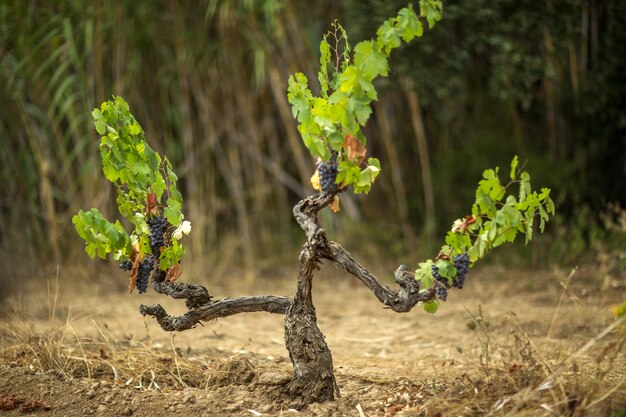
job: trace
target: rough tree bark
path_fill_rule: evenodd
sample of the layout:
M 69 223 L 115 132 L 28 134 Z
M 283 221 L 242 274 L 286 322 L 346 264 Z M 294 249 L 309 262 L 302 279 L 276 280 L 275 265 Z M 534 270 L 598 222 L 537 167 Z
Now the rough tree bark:
M 312 282 L 314 274 L 323 260 L 331 261 L 364 283 L 384 305 L 396 312 L 408 312 L 419 302 L 429 301 L 435 298 L 434 289 L 420 290 L 419 283 L 403 264 L 395 270 L 395 280 L 400 288 L 395 291 L 381 284 L 379 280 L 360 264 L 338 243 L 328 240 L 326 232 L 319 223 L 318 212 L 330 204 L 336 193 L 324 193 L 302 199 L 292 210 L 306 237 L 299 259 L 300 265 L 296 293 L 293 298 L 274 296 L 254 296 L 213 300 L 206 288 L 198 285 L 168 282 L 163 271 L 156 271 L 153 275 L 153 289 L 177 299 L 185 299 L 188 312 L 179 316 L 170 316 L 161 305 L 140 306 L 141 315 L 154 317 L 165 331 L 182 331 L 195 327 L 198 323 L 245 312 L 263 311 L 285 315 L 285 342 L 293 367 L 293 376 L 285 388 L 295 407 L 302 407 L 312 403 L 332 400 L 340 394 L 333 372 L 332 355 L 318 326 L 315 308 L 312 299 Z

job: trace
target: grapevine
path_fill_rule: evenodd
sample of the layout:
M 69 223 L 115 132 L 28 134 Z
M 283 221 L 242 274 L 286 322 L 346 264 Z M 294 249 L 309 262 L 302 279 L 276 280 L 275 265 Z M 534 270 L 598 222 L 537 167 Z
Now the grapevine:
M 507 182 L 503 184 L 499 168 L 485 170 L 476 190 L 475 201 L 469 214 L 453 223 L 443 245 L 435 257 L 419 264 L 414 272 L 402 264 L 393 272 L 399 290 L 391 290 L 357 262 L 340 244 L 329 239 L 319 220 L 318 212 L 326 207 L 338 212 L 338 195 L 351 188 L 355 193 L 367 193 L 380 172 L 380 162 L 375 158 L 367 158 L 366 140 L 361 130 L 372 112 L 371 101 L 378 99 L 373 80 L 388 73 L 388 59 L 391 51 L 423 33 L 423 20 L 431 27 L 440 19 L 441 1 L 421 0 L 419 17 L 410 5 L 379 27 L 375 38 L 350 47 L 345 30 L 337 23 L 320 44 L 320 96 L 313 96 L 305 76 L 299 72 L 289 79 L 288 96 L 302 139 L 316 161 L 316 168 L 310 182 L 320 193 L 306 197 L 295 205 L 293 215 L 307 237 L 300 254 L 296 293 L 293 297 L 269 296 L 238 297 L 215 300 L 202 285 L 171 283 L 180 275 L 184 248 L 180 240 L 192 229 L 182 214 L 182 197 L 176 186 L 177 179 L 168 160 L 160 156 L 146 143 L 143 131 L 121 98 L 106 102 L 93 112 L 96 129 L 102 135 L 100 147 L 104 174 L 116 187 L 119 212 L 134 228 L 129 234 L 120 222 L 110 223 L 98 210 L 80 211 L 73 219 L 77 232 L 86 242 L 85 250 L 91 257 L 111 254 L 123 270 L 130 271 L 129 288 L 145 293 L 151 281 L 155 291 L 186 301 L 187 313 L 172 317 L 160 304 L 139 306 L 141 315 L 154 317 L 165 331 L 184 331 L 202 322 L 245 312 L 279 313 L 285 316 L 285 344 L 294 369 L 293 377 L 285 386 L 285 392 L 302 405 L 334 399 L 337 388 L 331 354 L 318 327 L 311 292 L 313 275 L 323 261 L 330 261 L 364 283 L 385 306 L 397 312 L 407 312 L 420 303 L 428 313 L 434 313 L 448 298 L 450 290 L 463 288 L 470 269 L 493 249 L 522 235 L 530 242 L 536 225 L 541 233 L 554 210 L 549 189 L 532 190 L 529 174 L 518 167 L 518 157 L 512 159 Z

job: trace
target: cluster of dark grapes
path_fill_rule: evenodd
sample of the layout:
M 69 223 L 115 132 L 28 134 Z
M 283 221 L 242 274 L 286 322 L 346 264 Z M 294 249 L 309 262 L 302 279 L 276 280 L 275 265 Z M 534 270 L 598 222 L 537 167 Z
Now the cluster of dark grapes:
M 449 286 L 447 278 L 443 277 L 439 274 L 437 266 L 433 265 L 432 268 L 432 275 L 435 280 L 435 292 L 437 297 L 442 301 L 446 301 L 447 297 L 447 290 Z
M 470 262 L 469 257 L 467 253 L 462 253 L 464 254 L 456 255 L 453 259 L 454 265 L 457 271 L 457 275 L 454 280 L 453 283 L 454 286 L 460 289 L 462 288 L 467 272 L 468 274 Z
M 457 288 L 461 289 L 465 280 L 467 274 L 469 270 L 469 265 L 470 263 L 468 253 L 464 253 L 459 255 L 454 256 L 453 260 L 454 266 L 457 270 L 457 274 L 452 281 L 452 285 Z M 435 280 L 435 293 L 438 299 L 446 302 L 448 290 L 451 286 L 447 278 L 443 277 L 439 274 L 437 266 L 433 265 L 432 268 L 432 275 Z
M 133 263 L 131 260 L 127 259 L 125 260 L 123 260 L 119 265 L 119 266 L 122 270 L 129 271 L 132 269 Z
M 137 273 L 136 286 L 140 294 L 147 292 L 150 274 L 154 266 L 154 256 L 148 256 L 140 263 L 138 269 Z
M 154 255 L 159 256 L 160 254 L 160 249 L 164 244 L 164 236 L 165 230 L 167 226 L 167 220 L 162 217 L 158 216 L 148 218 L 147 222 L 150 232 L 150 246 L 151 250 Z
M 336 162 L 337 155 L 333 153 L 333 156 L 328 163 L 324 162 L 319 163 L 318 167 L 319 179 L 321 188 L 323 192 L 329 193 L 335 191 L 336 187 L 335 181 L 338 171 L 337 160 Z

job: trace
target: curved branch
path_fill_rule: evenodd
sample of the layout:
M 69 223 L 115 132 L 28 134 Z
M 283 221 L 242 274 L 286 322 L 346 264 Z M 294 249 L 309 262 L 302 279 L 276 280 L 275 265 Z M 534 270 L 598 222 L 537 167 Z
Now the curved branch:
M 336 193 L 320 193 L 322 194 L 313 195 L 299 201 L 293 208 L 293 214 L 305 234 L 310 245 L 314 241 L 318 235 L 323 234 L 325 240 L 325 233 L 324 229 L 320 227 L 317 215 L 319 211 L 331 203 Z
M 198 285 L 172 282 L 165 280 L 160 281 L 156 280 L 153 280 L 153 287 L 156 292 L 167 295 L 175 299 L 185 299 L 187 308 L 192 309 L 211 302 L 212 298 L 205 287 Z
M 420 292 L 419 283 L 415 278 L 414 273 L 410 272 L 405 265 L 400 265 L 394 273 L 395 277 L 395 282 L 399 284 L 400 288 L 398 291 L 393 291 L 380 283 L 378 279 L 356 261 L 352 258 L 351 254 L 336 242 L 330 241 L 328 244 L 328 253 L 324 256 L 330 260 L 341 266 L 344 270 L 353 275 L 367 286 L 381 302 L 396 312 L 408 312 L 419 302 L 425 302 L 435 299 L 435 289 L 430 289 L 426 291 Z
M 209 303 L 192 309 L 183 315 L 177 316 L 170 316 L 160 304 L 150 306 L 140 305 L 140 313 L 144 316 L 148 315 L 156 318 L 163 330 L 170 331 L 183 331 L 194 327 L 201 321 L 208 321 L 241 313 L 253 312 L 257 312 L 261 311 L 278 314 L 284 314 L 292 303 L 292 299 L 288 297 L 274 296 L 252 296 L 248 297 L 229 298 Z
M 319 256 L 330 260 L 341 266 L 344 270 L 353 275 L 367 286 L 381 302 L 396 312 L 408 312 L 419 302 L 432 301 L 436 297 L 434 288 L 420 291 L 419 283 L 415 278 L 414 274 L 409 271 L 406 266 L 402 265 L 394 272 L 395 280 L 400 286 L 400 290 L 394 291 L 382 285 L 378 279 L 352 258 L 351 254 L 339 244 L 328 240 L 325 231 L 319 224 L 317 213 L 331 202 L 336 193 L 321 193 L 300 201 L 293 209 L 294 216 L 307 236 L 308 246 L 304 248 L 313 252 L 317 252 Z
M 141 305 L 139 311 L 144 316 L 148 315 L 155 318 L 165 331 L 183 331 L 194 327 L 201 321 L 208 321 L 241 313 L 262 311 L 284 315 L 293 300 L 291 298 L 278 296 L 255 296 L 232 298 L 214 301 L 206 288 L 200 285 L 172 282 L 166 279 L 166 272 L 156 268 L 152 275 L 152 286 L 156 292 L 167 295 L 175 299 L 185 299 L 188 311 L 180 316 L 170 316 L 160 304 L 149 306 Z

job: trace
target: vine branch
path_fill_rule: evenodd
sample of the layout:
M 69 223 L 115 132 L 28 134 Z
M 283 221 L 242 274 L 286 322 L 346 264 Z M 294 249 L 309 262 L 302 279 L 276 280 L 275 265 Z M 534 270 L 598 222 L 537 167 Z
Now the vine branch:
M 352 258 L 351 254 L 336 242 L 330 241 L 328 244 L 328 251 L 325 257 L 341 267 L 347 272 L 354 276 L 362 282 L 372 291 L 379 301 L 391 309 L 396 312 L 408 312 L 419 302 L 426 302 L 435 299 L 435 289 L 430 289 L 420 293 L 419 283 L 415 278 L 414 273 L 410 272 L 405 265 L 401 265 L 394 271 L 395 281 L 400 287 L 398 291 L 394 291 L 385 286 L 383 286 L 379 280 L 365 268 Z
M 241 313 L 261 311 L 278 314 L 285 314 L 292 301 L 290 297 L 274 296 L 254 296 L 231 298 L 213 301 L 205 286 L 170 282 L 165 279 L 165 272 L 156 269 L 152 280 L 154 289 L 159 293 L 167 295 L 175 299 L 185 299 L 188 312 L 178 316 L 170 316 L 159 303 L 151 306 L 141 305 L 139 310 L 142 315 L 153 316 L 165 331 L 183 331 L 194 327 L 202 321 L 208 321 Z
M 316 251 L 324 258 L 330 260 L 361 281 L 372 291 L 379 301 L 394 311 L 399 312 L 408 312 L 419 302 L 426 302 L 435 299 L 435 288 L 420 292 L 419 282 L 415 279 L 415 275 L 404 265 L 400 265 L 394 273 L 395 281 L 400 287 L 396 292 L 381 284 L 381 283 L 374 275 L 352 258 L 351 254 L 338 243 L 328 240 L 325 229 L 320 226 L 317 214 L 332 201 L 336 193 L 323 193 L 303 200 L 294 207 L 294 215 L 307 237 L 309 250 Z
M 284 314 L 291 303 L 292 299 L 288 297 L 274 296 L 254 296 L 233 298 L 229 298 L 208 303 L 204 305 L 191 309 L 185 314 L 178 316 L 170 316 L 160 304 L 150 306 L 140 305 L 140 313 L 144 316 L 148 315 L 154 317 L 160 325 L 164 331 L 183 331 L 195 327 L 200 321 L 208 321 L 241 313 L 256 312 L 261 311 L 278 314 Z

